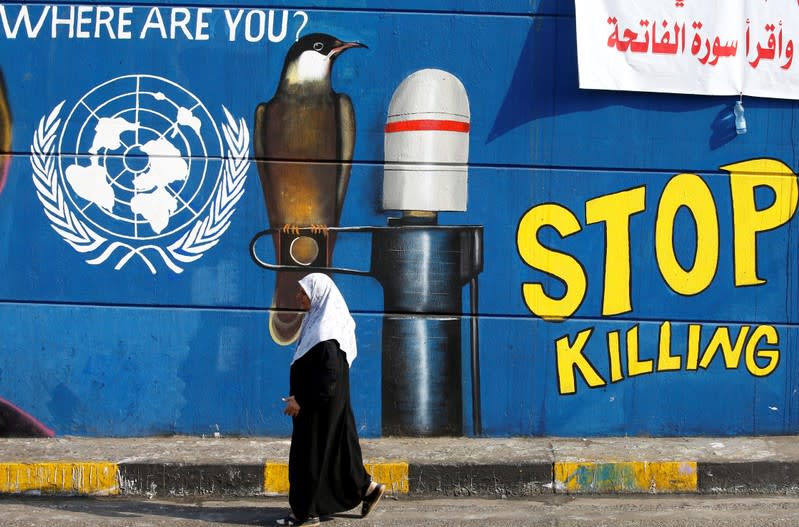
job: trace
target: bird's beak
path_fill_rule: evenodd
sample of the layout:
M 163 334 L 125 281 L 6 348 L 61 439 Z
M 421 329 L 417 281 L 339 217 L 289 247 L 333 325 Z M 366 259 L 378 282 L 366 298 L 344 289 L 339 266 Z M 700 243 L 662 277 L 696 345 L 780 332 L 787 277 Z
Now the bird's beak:
M 344 51 L 351 48 L 364 48 L 368 49 L 367 45 L 357 42 L 343 42 L 337 46 L 332 49 L 329 56 L 333 57 L 338 55 Z

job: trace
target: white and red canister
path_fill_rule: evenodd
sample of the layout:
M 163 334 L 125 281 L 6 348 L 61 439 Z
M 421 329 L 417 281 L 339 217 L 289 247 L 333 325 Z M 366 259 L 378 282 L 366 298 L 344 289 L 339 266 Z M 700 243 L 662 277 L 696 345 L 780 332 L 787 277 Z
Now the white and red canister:
M 385 162 L 383 186 L 383 208 L 387 210 L 418 211 L 465 211 L 467 207 L 467 188 L 470 118 L 469 102 L 465 88 L 459 79 L 448 72 L 436 69 L 422 69 L 406 77 L 395 91 L 390 102 L 385 130 Z

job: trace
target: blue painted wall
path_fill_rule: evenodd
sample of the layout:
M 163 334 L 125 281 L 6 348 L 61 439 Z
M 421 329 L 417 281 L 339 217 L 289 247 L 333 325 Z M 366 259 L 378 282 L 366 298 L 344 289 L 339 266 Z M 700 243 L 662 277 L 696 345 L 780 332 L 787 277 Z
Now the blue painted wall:
M 384 227 L 395 212 L 381 209 L 386 114 L 393 92 L 408 75 L 425 67 L 446 70 L 462 81 L 471 105 L 467 211 L 440 213 L 439 224 L 483 227 L 478 313 L 482 433 L 486 435 L 716 435 L 796 433 L 799 426 L 797 387 L 797 221 L 788 204 L 780 224 L 756 234 L 757 285 L 736 285 L 735 221 L 730 172 L 721 166 L 766 157 L 796 168 L 796 105 L 793 101 L 746 99 L 749 134 L 736 136 L 731 118 L 732 98 L 592 91 L 578 89 L 574 10 L 571 1 L 487 1 L 394 2 L 374 0 L 339 2 L 271 2 L 276 35 L 285 16 L 288 24 L 283 38 L 244 38 L 245 22 L 270 18 L 261 2 L 158 2 L 167 37 L 155 25 L 142 34 L 147 21 L 155 21 L 152 2 L 133 0 L 127 4 L 87 2 L 25 4 L 35 38 L 23 23 L 11 37 L 24 4 L 0 2 L 0 63 L 12 118 L 9 173 L 0 197 L 0 394 L 62 435 L 124 436 L 221 433 L 232 435 L 287 435 L 291 424 L 281 413 L 293 347 L 276 345 L 267 329 L 276 275 L 256 265 L 248 252 L 251 238 L 269 225 L 255 162 L 240 175 L 243 194 L 219 195 L 216 179 L 231 148 L 222 127 L 246 125 L 250 160 L 256 106 L 274 96 L 285 56 L 297 36 L 321 32 L 369 46 L 344 53 L 333 68 L 333 88 L 351 98 L 358 123 L 351 177 L 339 225 Z M 89 165 L 93 121 L 87 107 L 121 112 L 135 88 L 136 75 L 170 98 L 194 97 L 208 110 L 203 132 L 218 148 L 184 157 L 193 163 L 185 188 L 198 201 L 180 217 L 169 218 L 168 237 L 142 228 L 121 241 L 140 252 L 112 245 L 122 225 L 83 200 L 66 198 L 47 213 L 43 191 L 70 190 L 58 166 Z M 712 196 L 718 224 L 718 264 L 708 285 L 692 295 L 678 294 L 661 273 L 655 241 L 659 205 L 669 182 L 681 173 L 698 174 Z M 352 369 L 353 404 L 362 436 L 380 436 L 387 417 L 380 399 L 385 348 L 383 287 L 375 278 L 337 274 L 335 278 L 356 317 L 359 355 Z M 622 313 L 605 313 L 606 224 L 588 221 L 587 201 L 639 187 L 644 189 L 643 209 L 629 216 L 630 309 Z M 544 251 L 535 252 L 538 266 L 522 256 L 533 241 L 578 261 L 587 279 L 585 295 L 576 310 L 560 321 L 543 319 L 524 301 L 523 284 L 540 284 L 552 300 L 567 294 L 565 280 L 542 270 Z M 196 261 L 171 261 L 181 272 L 169 268 L 161 254 L 195 223 L 184 219 L 202 220 L 221 198 L 235 208 L 228 227 L 207 246 L 198 244 Z M 468 286 L 462 288 L 461 334 L 462 434 L 474 434 Z M 744 328 L 772 328 L 778 342 L 742 342 L 741 359 L 727 368 L 721 350 L 714 357 L 705 351 L 718 327 L 728 327 L 734 341 Z M 628 332 L 638 332 L 638 360 L 658 362 L 664 322 L 671 328 L 670 355 L 681 357 L 675 370 L 630 375 Z M 337 239 L 332 262 L 338 267 L 370 269 L 370 236 L 342 233 Z M 547 225 L 534 232 L 519 227 L 526 214 L 545 203 L 570 211 L 580 228 L 568 236 Z M 696 221 L 684 207 L 674 220 L 673 252 L 687 270 L 697 249 Z M 58 220 L 69 217 L 105 238 L 103 246 L 81 253 L 68 243 Z M 768 173 L 752 198 L 758 211 L 775 206 L 775 189 L 794 174 Z M 603 379 L 590 388 L 585 367 L 569 367 L 566 352 L 588 328 L 594 330 L 579 354 Z M 609 334 L 619 336 L 621 378 L 613 382 Z M 693 333 L 699 358 L 708 357 L 707 367 L 689 368 Z M 191 20 L 170 38 L 170 17 Z M 774 368 L 761 350 L 777 350 Z M 230 25 L 241 9 L 241 20 L 231 37 Z M 52 25 L 54 8 L 67 23 Z M 107 25 L 94 23 L 97 16 L 114 17 Z M 207 162 L 207 181 L 196 173 Z M 563 386 L 573 377 L 574 394 Z M 102 160 L 113 165 L 112 151 Z

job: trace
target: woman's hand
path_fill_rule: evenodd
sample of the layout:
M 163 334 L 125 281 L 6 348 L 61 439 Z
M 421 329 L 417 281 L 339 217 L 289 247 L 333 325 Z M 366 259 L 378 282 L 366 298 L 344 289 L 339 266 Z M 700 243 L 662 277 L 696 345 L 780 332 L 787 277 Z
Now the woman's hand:
M 287 403 L 283 411 L 284 414 L 292 417 L 296 417 L 299 414 L 300 408 L 299 404 L 295 400 L 294 396 L 290 396 L 282 399 Z

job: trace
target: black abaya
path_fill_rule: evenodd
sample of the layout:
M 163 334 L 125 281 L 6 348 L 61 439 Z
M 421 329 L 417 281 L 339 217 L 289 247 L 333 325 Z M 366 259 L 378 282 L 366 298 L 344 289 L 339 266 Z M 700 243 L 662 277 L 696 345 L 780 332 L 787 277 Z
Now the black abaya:
M 328 340 L 317 344 L 292 364 L 290 374 L 290 390 L 300 407 L 299 414 L 293 418 L 293 429 L 289 461 L 289 500 L 294 516 L 300 519 L 350 510 L 361 502 L 371 480 L 364 468 L 355 421 L 350 402 L 349 385 L 349 367 L 346 356 L 335 340 Z

